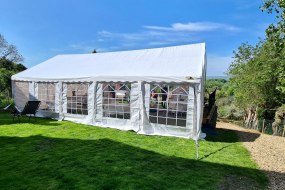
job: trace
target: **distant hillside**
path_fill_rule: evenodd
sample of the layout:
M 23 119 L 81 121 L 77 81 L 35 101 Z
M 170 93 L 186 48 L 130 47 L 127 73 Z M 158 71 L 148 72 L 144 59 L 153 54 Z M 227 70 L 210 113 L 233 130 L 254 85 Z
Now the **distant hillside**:
M 227 76 L 206 76 L 206 79 L 223 79 L 227 80 L 230 78 Z

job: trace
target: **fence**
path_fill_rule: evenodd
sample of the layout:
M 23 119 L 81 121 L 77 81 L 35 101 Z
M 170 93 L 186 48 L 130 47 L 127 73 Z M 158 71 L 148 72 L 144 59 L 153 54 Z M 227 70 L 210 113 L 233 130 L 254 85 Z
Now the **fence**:
M 273 126 L 272 125 L 274 121 L 275 120 L 268 120 L 264 119 L 262 120 L 258 120 L 257 123 L 249 125 L 245 125 L 247 124 L 243 121 L 239 121 L 224 119 L 220 119 L 221 121 L 230 122 L 245 128 L 254 129 L 262 133 L 272 135 L 281 136 L 285 137 L 285 127 L 284 129 L 285 124 L 285 120 L 282 120 L 281 124 L 280 125 L 275 127 Z
M 254 126 L 252 128 L 266 134 L 273 135 L 273 134 L 277 136 L 285 136 L 284 125 L 285 120 L 282 120 L 282 121 L 280 125 L 275 127 L 272 125 L 274 121 L 275 120 L 268 120 L 264 119 L 262 120 L 258 120 L 257 124 Z

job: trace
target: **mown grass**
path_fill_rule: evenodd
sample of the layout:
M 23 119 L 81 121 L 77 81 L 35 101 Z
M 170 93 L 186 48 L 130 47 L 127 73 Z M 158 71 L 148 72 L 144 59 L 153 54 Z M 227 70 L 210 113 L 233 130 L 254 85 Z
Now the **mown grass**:
M 60 122 L 47 119 L 37 119 L 37 121 L 25 119 L 13 122 L 9 114 L 0 113 L 0 189 L 231 189 L 237 189 L 241 187 L 247 189 L 264 189 L 267 183 L 267 179 L 263 173 L 257 169 L 256 165 L 251 159 L 246 149 L 238 142 L 235 133 L 231 131 L 219 131 L 219 135 L 200 142 L 200 159 L 195 161 L 195 148 L 194 141 L 187 139 L 168 137 L 138 135 L 133 132 L 126 132 L 113 129 L 90 126 L 64 121 Z

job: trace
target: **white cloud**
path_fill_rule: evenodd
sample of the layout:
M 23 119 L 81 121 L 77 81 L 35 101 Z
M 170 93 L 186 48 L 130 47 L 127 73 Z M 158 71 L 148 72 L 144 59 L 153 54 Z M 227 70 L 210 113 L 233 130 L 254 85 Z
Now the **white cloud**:
M 191 22 L 187 23 L 174 23 L 170 26 L 142 26 L 142 29 L 140 31 L 131 33 L 129 32 L 113 32 L 105 30 L 99 31 L 97 34 L 97 42 L 104 42 L 104 44 L 111 43 L 117 47 L 115 48 L 106 47 L 108 50 L 129 49 L 137 48 L 154 47 L 192 43 L 206 41 L 206 38 L 214 34 L 210 32 L 217 31 L 226 32 L 230 31 L 230 34 L 241 30 L 237 27 L 223 23 L 209 22 Z
M 132 33 L 128 33 L 112 32 L 104 30 L 97 33 L 98 35 L 98 39 L 105 42 L 111 42 L 117 44 L 118 47 L 135 48 L 148 47 L 155 47 L 165 45 L 170 45 L 192 43 L 200 41 L 202 41 L 203 40 L 197 36 L 199 35 L 195 34 L 182 32 L 164 31 L 159 31 L 147 29 L 141 31 Z
M 105 30 L 99 31 L 97 34 L 97 38 L 90 41 L 75 43 L 69 45 L 62 49 L 53 49 L 58 53 L 89 53 L 95 49 L 99 52 L 123 50 L 132 49 L 136 49 L 165 46 L 185 44 L 194 43 L 204 41 L 208 38 L 213 38 L 213 34 L 214 35 L 212 31 L 223 31 L 227 34 L 231 31 L 235 32 L 239 30 L 238 28 L 233 26 L 220 23 L 204 22 L 197 23 L 186 23 L 188 24 L 176 23 L 172 24 L 170 27 L 150 26 L 144 26 L 140 31 L 136 32 L 113 32 Z M 207 76 L 219 76 L 224 75 L 228 68 L 232 60 L 231 56 L 225 56 L 213 54 L 208 54 L 208 59 Z M 202 35 L 201 32 L 205 32 Z
M 144 26 L 144 28 L 152 30 L 171 31 L 177 31 L 194 32 L 211 31 L 220 30 L 224 30 L 236 32 L 240 30 L 239 28 L 231 25 L 221 23 L 211 22 L 191 22 L 187 23 L 175 23 L 170 26 L 171 27 L 153 26 Z
M 202 40 L 199 35 L 187 32 L 182 31 L 176 32 L 178 31 L 158 30 L 153 30 L 149 29 L 135 33 L 114 33 L 106 31 L 102 31 L 98 33 L 99 38 L 106 38 L 116 42 L 117 46 L 113 47 L 108 47 L 108 50 L 134 49 L 150 47 L 159 47 L 169 45 L 184 44 L 188 43 L 201 42 Z M 226 56 L 214 54 L 208 54 L 207 59 L 207 76 L 224 76 L 232 61 L 231 56 L 226 55 Z

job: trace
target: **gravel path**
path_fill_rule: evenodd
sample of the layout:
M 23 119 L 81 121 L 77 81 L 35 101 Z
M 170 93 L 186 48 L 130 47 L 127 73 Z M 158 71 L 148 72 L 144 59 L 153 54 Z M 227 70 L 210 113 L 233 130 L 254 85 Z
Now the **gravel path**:
M 258 164 L 259 168 L 265 171 L 270 181 L 268 189 L 275 190 L 285 190 L 285 137 L 281 137 L 262 134 L 254 130 L 248 129 L 243 128 L 233 124 L 227 123 L 218 122 L 217 128 L 224 128 L 230 130 L 235 130 L 238 135 L 240 140 L 249 151 L 251 153 L 252 157 L 256 162 Z

